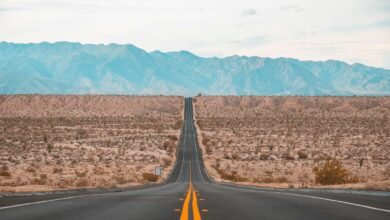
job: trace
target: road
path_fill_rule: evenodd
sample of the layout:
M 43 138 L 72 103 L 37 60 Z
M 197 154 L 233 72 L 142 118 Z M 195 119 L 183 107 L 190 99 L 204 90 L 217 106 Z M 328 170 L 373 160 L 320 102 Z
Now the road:
M 86 191 L 69 193 L 49 194 L 30 196 L 11 196 L 0 198 L 0 219 L 57 219 L 149 219 L 271 219 L 297 219 L 301 220 L 308 219 L 377 219 L 390 219 L 390 196 L 367 195 L 348 193 L 319 192 L 313 191 L 307 192 L 296 190 L 273 190 L 261 189 L 253 187 L 212 183 L 204 168 L 200 150 L 197 143 L 192 108 L 192 98 L 185 98 L 185 116 L 176 165 L 169 179 L 163 184 L 122 191 L 109 190 L 105 191 Z

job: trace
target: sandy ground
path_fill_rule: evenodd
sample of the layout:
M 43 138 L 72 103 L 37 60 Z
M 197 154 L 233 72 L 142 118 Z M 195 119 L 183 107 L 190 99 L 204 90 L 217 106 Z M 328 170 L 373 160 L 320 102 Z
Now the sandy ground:
M 153 177 L 143 175 L 147 173 L 153 173 L 156 166 L 164 167 L 163 176 L 159 181 L 167 177 L 175 161 L 175 155 L 177 143 L 182 123 L 183 111 L 183 97 L 177 97 L 149 96 L 145 97 L 131 96 L 101 96 L 97 95 L 71 96 L 15 95 L 17 96 L 0 96 L 0 191 L 14 192 L 31 191 L 45 191 L 61 189 L 123 187 L 143 184 L 149 181 L 154 181 Z
M 218 181 L 230 181 L 267 187 L 295 188 L 300 187 L 371 189 L 390 190 L 390 184 L 390 113 L 390 97 L 223 97 L 214 96 L 210 97 L 196 97 L 194 109 L 200 144 L 203 149 L 205 164 L 212 177 Z M 316 183 L 313 168 L 322 165 L 327 158 L 333 158 L 341 161 L 344 168 L 348 171 L 349 175 L 358 179 L 358 183 L 332 186 L 322 186 Z

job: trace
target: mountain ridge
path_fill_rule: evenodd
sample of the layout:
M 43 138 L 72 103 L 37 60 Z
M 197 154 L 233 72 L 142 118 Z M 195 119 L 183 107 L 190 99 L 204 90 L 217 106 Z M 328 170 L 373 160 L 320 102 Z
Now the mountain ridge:
M 166 52 L 156 51 L 148 52 L 131 44 L 82 44 L 77 42 L 33 43 L 11 43 L 2 41 L 0 45 L 0 94 L 29 94 L 33 93 L 42 94 L 102 94 L 153 95 L 157 94 L 166 95 L 194 95 L 198 93 L 213 95 L 390 95 L 390 70 L 381 68 L 367 66 L 359 63 L 349 64 L 345 62 L 336 60 L 316 61 L 303 61 L 293 58 L 275 58 L 235 55 L 221 58 L 215 57 L 207 58 L 198 56 L 188 51 L 180 51 Z

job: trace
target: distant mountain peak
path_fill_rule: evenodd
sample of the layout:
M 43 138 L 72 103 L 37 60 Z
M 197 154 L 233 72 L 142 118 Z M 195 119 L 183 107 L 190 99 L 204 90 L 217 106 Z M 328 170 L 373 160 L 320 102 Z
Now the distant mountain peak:
M 184 57 L 195 58 L 199 58 L 198 56 L 186 50 L 179 50 L 181 51 L 177 51 L 167 52 L 167 54 L 174 55 L 182 56 Z
M 47 42 L 22 44 L 7 42 L 0 42 L 0 93 L 10 94 L 25 93 L 81 94 L 90 93 L 113 94 L 117 93 L 126 94 L 194 95 L 198 93 L 217 95 L 390 95 L 390 70 L 366 66 L 358 63 L 350 65 L 342 61 L 335 60 L 317 61 L 303 61 L 292 58 L 273 58 L 235 55 L 222 58 L 206 58 L 200 57 L 188 51 L 164 52 L 158 51 L 148 52 L 131 44 L 83 44 L 76 42 L 62 42 L 51 43 Z

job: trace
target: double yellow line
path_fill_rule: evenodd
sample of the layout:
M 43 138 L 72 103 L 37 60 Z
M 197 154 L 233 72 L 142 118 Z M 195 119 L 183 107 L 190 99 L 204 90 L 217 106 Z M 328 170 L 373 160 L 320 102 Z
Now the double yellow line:
M 191 163 L 190 165 L 190 180 L 189 185 L 186 196 L 184 201 L 180 218 L 180 220 L 188 220 L 189 212 L 189 205 L 191 198 L 191 194 L 192 196 L 192 204 L 193 220 L 201 220 L 198 204 L 196 192 L 194 189 L 192 182 L 191 173 Z
M 191 193 L 192 195 L 192 205 L 193 219 L 196 220 L 201 220 L 198 204 L 196 192 L 191 182 L 189 183 L 189 187 L 184 201 L 182 210 L 180 218 L 180 220 L 188 220 L 189 212 L 189 205 L 191 198 Z

